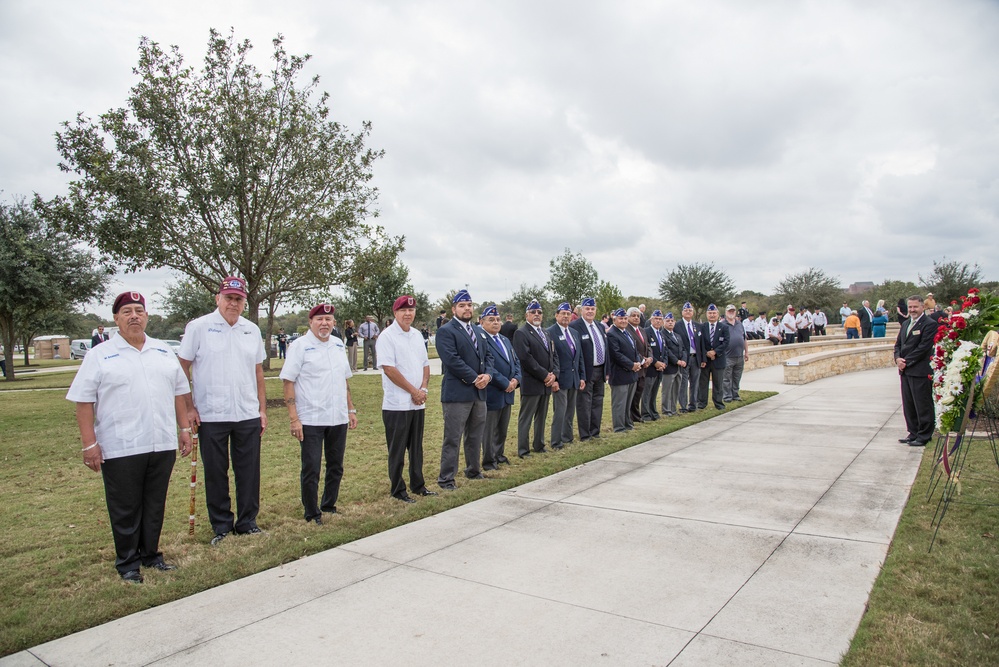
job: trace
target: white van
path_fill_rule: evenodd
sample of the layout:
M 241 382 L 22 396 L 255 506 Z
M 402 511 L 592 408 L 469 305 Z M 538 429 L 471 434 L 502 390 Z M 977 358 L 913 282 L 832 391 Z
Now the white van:
M 91 348 L 92 341 L 89 339 L 76 339 L 70 342 L 70 359 L 83 359 Z

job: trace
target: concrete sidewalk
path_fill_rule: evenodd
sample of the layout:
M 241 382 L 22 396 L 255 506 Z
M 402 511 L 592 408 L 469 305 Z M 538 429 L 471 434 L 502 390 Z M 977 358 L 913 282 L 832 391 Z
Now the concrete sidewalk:
M 10 656 L 1 665 L 187 665 L 422 664 L 454 661 L 482 665 L 817 665 L 836 664 L 856 629 L 923 453 L 895 442 L 904 432 L 896 371 L 889 369 L 840 376 L 793 388 L 777 384 L 772 368 L 746 374 L 744 388 L 780 387 L 780 395 L 579 467 L 356 542 Z

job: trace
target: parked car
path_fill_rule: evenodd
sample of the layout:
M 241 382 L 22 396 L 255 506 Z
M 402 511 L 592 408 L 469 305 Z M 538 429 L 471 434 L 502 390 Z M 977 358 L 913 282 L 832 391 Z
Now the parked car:
M 164 340 L 163 342 L 167 344 L 176 356 L 178 354 L 181 342 L 177 340 Z
M 89 339 L 76 339 L 70 342 L 70 359 L 83 359 L 91 348 L 92 341 Z

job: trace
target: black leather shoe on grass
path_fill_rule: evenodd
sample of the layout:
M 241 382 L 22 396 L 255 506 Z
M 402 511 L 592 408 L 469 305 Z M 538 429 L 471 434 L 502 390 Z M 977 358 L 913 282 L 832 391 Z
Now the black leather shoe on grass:
M 134 584 L 142 584 L 144 581 L 143 577 L 138 569 L 134 570 L 131 570 L 120 574 L 123 581 Z

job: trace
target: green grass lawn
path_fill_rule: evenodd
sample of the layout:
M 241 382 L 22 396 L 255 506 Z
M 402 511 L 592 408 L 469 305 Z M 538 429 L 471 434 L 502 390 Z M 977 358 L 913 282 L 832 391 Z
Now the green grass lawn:
M 970 448 L 967 463 L 961 475 L 961 495 L 948 507 L 932 551 L 927 553 L 933 533 L 931 525 L 941 493 L 941 484 L 928 502 L 927 491 L 934 460 L 932 447 L 928 447 L 882 570 L 872 590 L 867 611 L 842 664 L 849 666 L 884 665 L 941 665 L 970 666 L 999 664 L 999 481 L 999 469 L 987 441 L 975 440 Z
M 0 391 L 0 500 L 3 508 L 0 535 L 0 656 L 349 542 L 581 464 L 719 414 L 714 409 L 640 425 L 634 431 L 570 446 L 565 450 L 514 462 L 482 481 L 457 480 L 459 490 L 408 505 L 389 498 L 384 430 L 381 421 L 380 375 L 366 375 L 353 378 L 350 384 L 359 415 L 359 428 L 348 435 L 344 478 L 336 517 L 321 526 L 304 523 L 299 494 L 300 448 L 290 434 L 286 408 L 277 405 L 268 410 L 270 425 L 263 438 L 260 526 L 268 532 L 263 536 L 227 538 L 219 547 L 208 546 L 212 533 L 206 515 L 199 467 L 196 536 L 188 536 L 190 459 L 178 459 L 169 492 L 161 547 L 167 559 L 181 567 L 173 573 L 147 572 L 144 586 L 123 585 L 113 566 L 114 554 L 101 477 L 83 466 L 73 404 L 65 400 L 65 391 Z M 433 377 L 426 418 L 424 474 L 433 489 L 439 468 L 442 418 L 439 400 L 440 377 Z M 68 387 L 73 374 L 50 374 L 43 382 Z M 281 398 L 281 382 L 267 381 L 268 399 Z M 771 394 L 743 391 L 744 406 Z M 508 456 L 516 451 L 515 426 L 506 445 Z M 605 432 L 609 426 L 609 396 L 605 404 Z

